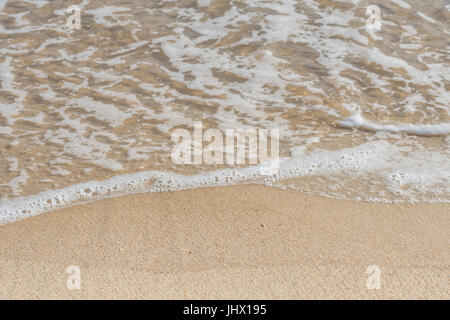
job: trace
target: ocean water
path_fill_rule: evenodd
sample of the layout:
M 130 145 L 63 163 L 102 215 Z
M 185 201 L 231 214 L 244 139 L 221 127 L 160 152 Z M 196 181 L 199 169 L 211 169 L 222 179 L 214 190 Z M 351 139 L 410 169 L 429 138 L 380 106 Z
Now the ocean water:
M 38 0 L 0 0 L 0 224 L 43 212 L 92 200 L 140 192 L 156 192 L 210 186 L 257 183 L 335 198 L 365 201 L 400 202 L 448 202 L 450 198 L 450 108 L 450 0 L 242 0 L 84 0 L 80 1 Z M 276 175 L 261 174 L 260 165 L 180 165 L 171 161 L 172 142 L 171 133 L 178 128 L 192 130 L 194 121 L 200 121 L 205 129 L 279 129 L 280 166 Z M 71 5 L 79 5 L 80 29 L 71 29 L 66 20 L 74 13 L 65 11 Z M 370 15 L 370 6 L 377 6 L 379 14 L 375 30 Z

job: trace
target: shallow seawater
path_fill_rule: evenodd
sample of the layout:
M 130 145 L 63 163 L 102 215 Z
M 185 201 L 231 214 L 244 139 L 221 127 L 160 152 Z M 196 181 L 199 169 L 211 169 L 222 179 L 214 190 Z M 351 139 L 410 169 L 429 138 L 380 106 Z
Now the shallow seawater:
M 446 202 L 450 201 L 450 111 L 450 2 L 446 0 L 299 0 L 267 1 L 203 0 L 151 1 L 83 0 L 79 5 L 81 22 L 80 29 L 70 29 L 66 22 L 71 14 L 67 1 L 28 0 L 0 0 L 0 222 L 12 221 L 18 218 L 85 201 L 135 192 L 150 192 L 229 184 L 261 183 L 329 197 L 370 201 L 415 201 Z M 172 133 L 178 128 L 193 130 L 194 121 L 202 122 L 203 129 L 279 129 L 280 167 L 275 175 L 261 175 L 256 165 L 180 165 L 171 161 Z M 368 6 L 379 7 L 380 29 L 368 29 Z

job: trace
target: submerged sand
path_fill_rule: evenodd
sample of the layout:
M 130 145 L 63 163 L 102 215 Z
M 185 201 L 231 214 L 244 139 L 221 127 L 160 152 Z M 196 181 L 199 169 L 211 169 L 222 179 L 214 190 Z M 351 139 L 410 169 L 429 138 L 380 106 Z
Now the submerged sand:
M 133 195 L 105 200 L 40 215 L 0 227 L 0 299 L 21 298 L 143 298 L 232 299 L 373 298 L 450 298 L 449 274 L 450 266 L 450 204 L 378 204 L 328 199 L 260 186 L 234 186 L 161 193 Z M 79 266 L 81 273 L 81 290 L 69 290 L 65 284 L 70 275 L 65 270 L 72 265 Z M 365 272 L 370 265 L 377 265 L 381 271 L 381 288 L 369 290 L 366 284 L 369 275 Z

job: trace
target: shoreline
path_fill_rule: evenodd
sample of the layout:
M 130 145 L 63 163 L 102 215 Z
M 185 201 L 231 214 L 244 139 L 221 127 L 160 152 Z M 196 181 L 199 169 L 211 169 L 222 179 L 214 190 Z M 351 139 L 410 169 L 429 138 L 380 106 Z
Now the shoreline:
M 50 212 L 0 226 L 0 270 L 0 298 L 51 299 L 143 298 L 160 299 L 341 299 L 345 298 L 368 299 L 424 299 L 448 299 L 450 295 L 449 279 L 450 261 L 448 231 L 450 227 L 450 205 L 446 203 L 393 204 L 358 202 L 305 195 L 291 190 L 282 190 L 259 185 L 242 185 L 238 186 L 203 188 L 179 191 L 129 195 L 102 200 Z M 370 265 L 377 265 L 381 272 L 381 289 L 368 290 L 366 283 L 370 275 L 365 272 Z M 70 266 L 78 266 L 80 270 L 81 290 L 70 290 L 65 286 L 70 275 L 65 270 Z

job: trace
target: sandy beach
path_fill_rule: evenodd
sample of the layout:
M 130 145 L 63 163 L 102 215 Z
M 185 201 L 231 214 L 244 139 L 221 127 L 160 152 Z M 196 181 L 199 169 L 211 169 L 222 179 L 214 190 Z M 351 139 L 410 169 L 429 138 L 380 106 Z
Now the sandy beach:
M 328 0 L 166 0 L 162 1 L 100 0 L 59 1 L 0 0 L 0 299 L 450 299 L 450 126 L 449 1 L 386 0 L 374 1 Z
M 450 225 L 449 204 L 378 204 L 321 198 L 261 186 L 247 185 L 243 186 L 209 188 L 172 192 L 134 195 L 104 200 L 36 216 L 0 227 L 0 298 L 63 299 L 131 298 L 222 299 L 296 299 L 309 298 L 330 299 L 399 299 L 450 299 L 449 273 L 450 261 L 448 232 Z M 69 290 L 65 284 L 70 276 L 65 270 L 72 265 L 80 267 L 81 289 Z M 369 276 L 365 270 L 373 264 L 380 268 L 380 289 L 368 289 L 366 283 Z

